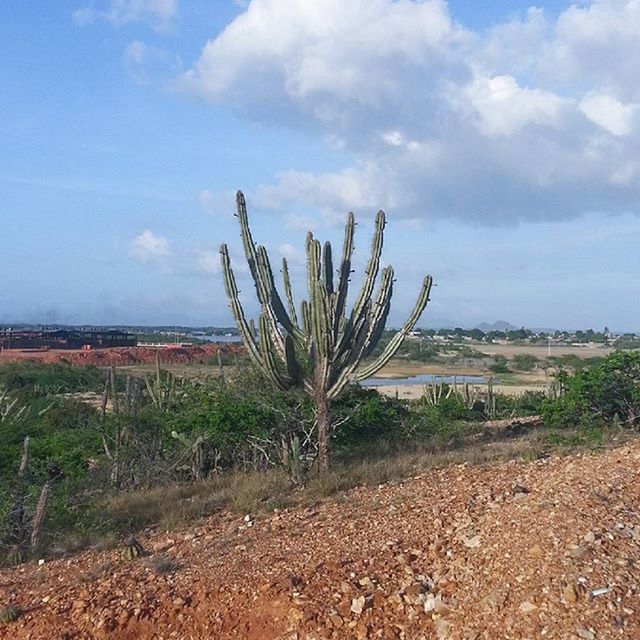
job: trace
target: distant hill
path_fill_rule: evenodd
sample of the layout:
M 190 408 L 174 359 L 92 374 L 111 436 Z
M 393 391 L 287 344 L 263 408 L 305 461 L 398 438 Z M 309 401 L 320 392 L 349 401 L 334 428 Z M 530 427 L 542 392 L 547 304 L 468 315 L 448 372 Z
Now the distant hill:
M 515 326 L 510 323 L 505 321 L 500 320 L 490 324 L 485 322 L 478 324 L 475 328 L 479 329 L 485 333 L 492 331 L 512 331 L 520 329 L 520 327 Z

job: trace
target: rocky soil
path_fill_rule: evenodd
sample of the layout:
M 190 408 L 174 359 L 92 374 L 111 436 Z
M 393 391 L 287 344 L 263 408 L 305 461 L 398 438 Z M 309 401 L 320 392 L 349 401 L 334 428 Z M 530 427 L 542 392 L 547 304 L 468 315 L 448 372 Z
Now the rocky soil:
M 480 468 L 464 465 L 432 471 L 398 484 L 356 489 L 341 497 L 315 506 L 243 518 L 223 511 L 197 526 L 177 533 L 147 532 L 137 538 L 149 555 L 126 561 L 118 550 L 88 553 L 0 571 L 0 604 L 13 603 L 24 611 L 16 622 L 0 626 L 0 638 L 21 639 L 267 639 L 375 638 L 492 640 L 545 638 L 595 640 L 640 638 L 640 443 L 635 442 L 597 455 L 585 454 Z
M 158 354 L 162 364 L 172 364 L 203 363 L 215 356 L 219 350 L 224 354 L 240 354 L 245 352 L 242 346 L 235 344 L 209 344 L 203 345 L 156 347 L 120 347 L 86 350 L 5 350 L 0 353 L 0 362 L 14 362 L 26 360 L 33 360 L 48 364 L 53 364 L 66 362 L 73 365 L 114 366 L 122 366 L 155 363 Z

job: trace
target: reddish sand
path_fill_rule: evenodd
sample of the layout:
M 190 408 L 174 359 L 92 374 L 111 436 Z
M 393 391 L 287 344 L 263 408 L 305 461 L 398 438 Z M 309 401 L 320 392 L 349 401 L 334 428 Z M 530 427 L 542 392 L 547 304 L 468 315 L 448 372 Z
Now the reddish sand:
M 126 562 L 117 550 L 87 552 L 67 558 L 0 570 L 0 604 L 12 603 L 24 611 L 18 621 L 0 626 L 0 639 L 221 640 L 508 640 L 599 640 L 640 638 L 640 442 L 636 442 L 604 453 L 548 458 L 531 463 L 511 462 L 484 468 L 462 465 L 428 472 L 401 483 L 359 488 L 309 509 L 296 508 L 270 514 L 239 516 L 220 511 L 192 528 L 168 533 L 150 529 L 138 536 L 149 557 Z M 165 573 L 154 570 L 160 558 L 164 558 Z
M 238 354 L 243 352 L 243 347 L 233 344 L 208 344 L 203 345 L 155 347 L 125 347 L 89 350 L 4 350 L 0 355 L 0 363 L 13 362 L 24 360 L 33 360 L 49 364 L 58 363 L 67 363 L 77 365 L 112 366 L 121 366 L 141 364 L 150 364 L 155 362 L 158 353 L 162 364 L 170 364 L 203 363 L 216 355 L 219 349 L 226 354 Z

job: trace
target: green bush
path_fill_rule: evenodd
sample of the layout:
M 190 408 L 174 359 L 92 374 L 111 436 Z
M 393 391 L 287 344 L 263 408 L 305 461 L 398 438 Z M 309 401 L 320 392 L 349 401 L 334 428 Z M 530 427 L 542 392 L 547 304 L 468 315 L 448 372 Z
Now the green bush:
M 539 359 L 535 355 L 524 353 L 516 354 L 513 358 L 513 368 L 518 371 L 530 371 L 535 368 L 539 364 Z
M 494 373 L 509 373 L 510 371 L 507 362 L 507 358 L 500 354 L 493 357 L 494 362 L 487 368 Z
M 16 363 L 8 363 L 0 367 L 0 387 L 5 387 L 10 391 L 30 392 L 37 395 L 52 393 L 56 394 L 92 391 L 99 391 L 104 387 L 105 375 L 103 370 L 93 366 L 81 367 L 64 364 L 44 364 L 32 361 L 25 361 Z
M 561 391 L 559 398 L 546 400 L 543 407 L 543 418 L 548 425 L 555 427 L 602 425 L 614 422 L 618 422 L 627 427 L 640 427 L 640 352 L 615 352 L 589 369 L 581 370 L 572 375 L 561 370 L 555 377 Z

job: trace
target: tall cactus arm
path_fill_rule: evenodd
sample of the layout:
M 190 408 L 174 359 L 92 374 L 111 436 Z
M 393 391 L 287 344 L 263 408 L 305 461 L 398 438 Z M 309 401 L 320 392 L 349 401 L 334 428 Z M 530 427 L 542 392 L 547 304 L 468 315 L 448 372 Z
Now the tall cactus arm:
M 288 305 L 289 315 L 293 324 L 298 331 L 300 330 L 293 297 L 290 276 L 287 260 L 283 256 L 282 263 L 283 284 Z
M 351 274 L 351 261 L 353 250 L 353 241 L 355 224 L 353 212 L 349 212 L 347 219 L 340 270 L 337 292 L 335 299 L 334 318 L 334 333 L 337 335 L 341 330 L 346 322 L 344 312 L 347 298 L 349 281 Z
M 232 312 L 244 342 L 252 359 L 261 366 L 262 361 L 254 335 L 246 320 L 243 308 L 239 299 L 239 293 L 232 268 L 227 245 L 222 244 L 220 249 L 225 288 Z
M 330 318 L 329 301 L 325 284 L 321 281 L 316 281 L 311 302 L 310 310 L 311 316 L 311 331 L 312 337 L 316 344 L 320 356 L 326 356 L 330 357 L 333 346 L 331 338 L 332 334 L 330 324 Z
M 374 288 L 379 268 L 379 263 L 383 245 L 383 239 L 385 223 L 385 214 L 381 209 L 376 216 L 374 236 L 372 241 L 371 256 L 365 272 L 365 278 L 360 292 L 352 310 L 351 318 L 356 321 L 361 314 L 365 306 L 370 299 Z
M 290 377 L 294 384 L 298 384 L 303 381 L 303 372 L 297 360 L 295 350 L 295 345 L 293 339 L 290 335 L 287 335 L 285 339 L 286 354 L 285 355 L 285 362 L 288 376 Z
M 331 244 L 327 241 L 323 246 L 322 265 L 322 277 L 328 293 L 330 295 L 334 293 L 333 274 L 333 264 Z
M 313 298 L 317 281 L 321 279 L 321 246 L 319 241 L 315 240 L 312 233 L 310 231 L 307 235 L 306 245 L 307 259 L 307 285 L 309 298 L 310 302 Z
M 264 307 L 269 306 L 270 323 L 273 324 L 274 315 L 287 332 L 291 332 L 293 328 L 291 321 L 288 317 L 274 283 L 273 276 L 266 251 L 262 248 L 256 246 L 252 236 L 249 224 L 245 198 L 242 192 L 238 191 L 236 195 L 237 214 L 240 224 L 242 241 L 245 254 L 255 286 L 259 302 Z M 284 356 L 284 342 L 274 334 L 272 328 L 272 334 L 280 354 Z
M 311 316 L 310 307 L 309 303 L 304 299 L 301 304 L 301 309 L 302 329 L 304 334 L 309 337 L 311 336 Z
M 293 386 L 294 382 L 291 377 L 280 372 L 278 368 L 275 356 L 275 349 L 270 336 L 269 323 L 264 313 L 262 313 L 259 320 L 260 334 L 260 351 L 266 372 L 269 378 L 282 390 L 288 390 Z
M 418 299 L 410 316 L 401 330 L 396 333 L 380 356 L 372 363 L 356 371 L 355 377 L 358 381 L 363 380 L 373 375 L 386 364 L 395 354 L 402 343 L 407 334 L 412 330 L 427 304 L 429 300 L 429 296 L 432 285 L 432 276 L 426 276 L 423 282 L 421 290 Z
M 287 324 L 285 328 L 287 333 L 291 333 L 293 329 L 290 321 L 280 301 L 279 307 L 275 304 L 273 294 L 274 288 L 273 277 L 265 247 L 261 246 L 256 246 L 257 268 L 263 281 L 265 289 L 269 291 L 266 302 L 262 302 L 262 312 L 265 314 L 272 340 L 277 350 L 280 357 L 284 357 L 285 352 L 284 337 L 280 332 L 278 325 L 278 309 L 281 315 L 286 316 Z
M 238 191 L 236 195 L 237 216 L 240 222 L 241 236 L 244 250 L 247 261 L 256 289 L 258 299 L 261 304 L 267 303 L 269 299 L 269 289 L 262 277 L 262 273 L 258 267 L 258 259 L 256 247 L 252 237 L 248 221 L 248 217 L 245 198 L 242 192 Z
M 390 265 L 383 270 L 380 288 L 371 312 L 369 335 L 367 335 L 367 343 L 362 354 L 363 358 L 370 354 L 377 344 L 383 332 L 389 312 L 390 308 L 393 291 L 393 268 Z
M 298 331 L 297 327 L 289 316 L 285 308 L 281 298 L 276 288 L 273 273 L 267 252 L 263 245 L 257 246 L 258 265 L 262 272 L 269 290 L 269 301 L 276 319 L 285 330 L 285 332 L 290 334 Z

